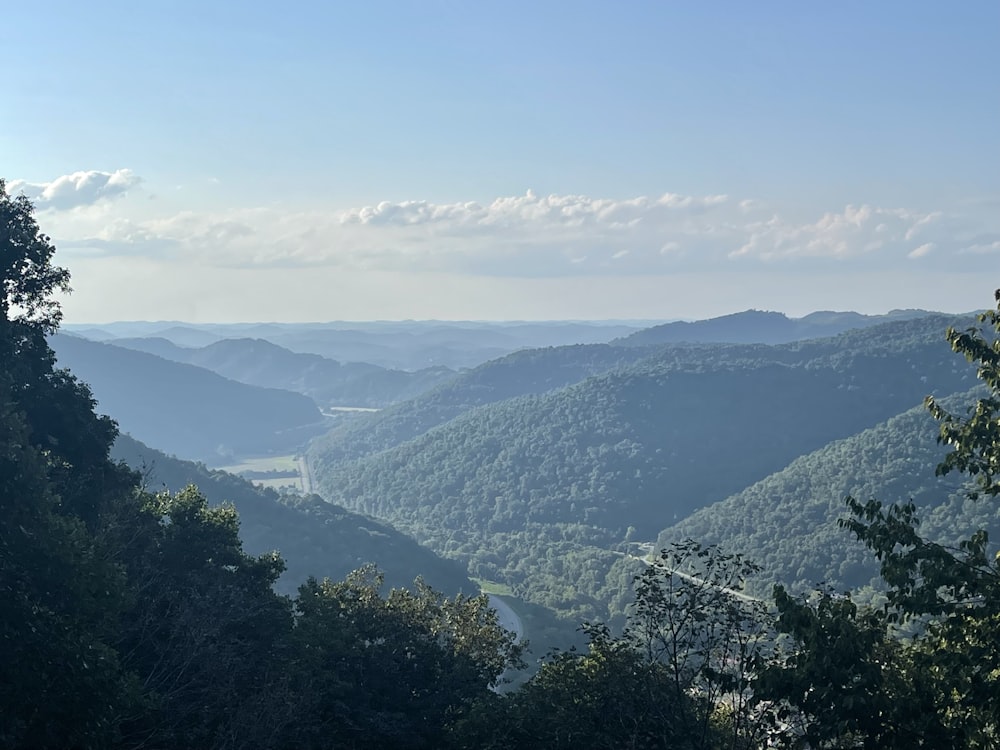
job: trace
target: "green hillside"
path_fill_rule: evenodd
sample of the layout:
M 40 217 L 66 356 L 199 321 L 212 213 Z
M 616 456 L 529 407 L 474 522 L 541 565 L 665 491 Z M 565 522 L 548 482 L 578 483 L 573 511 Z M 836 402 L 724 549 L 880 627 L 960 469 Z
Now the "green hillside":
M 658 547 L 689 538 L 745 554 L 764 568 L 758 584 L 758 593 L 766 593 L 777 580 L 799 591 L 823 582 L 841 591 L 876 584 L 879 566 L 867 550 L 836 522 L 848 515 L 843 499 L 849 495 L 863 501 L 874 497 L 887 503 L 913 500 L 922 510 L 922 529 L 929 538 L 953 545 L 967 528 L 986 528 L 994 537 L 1000 529 L 1000 510 L 985 503 L 968 503 L 962 491 L 967 488 L 952 477 L 935 477 L 934 469 L 947 450 L 937 443 L 937 426 L 922 404 L 848 439 L 836 441 L 791 463 L 788 467 L 719 502 L 705 507 L 659 533 Z M 983 393 L 975 391 L 951 397 L 944 402 L 952 412 L 961 413 Z
M 506 582 L 522 597 L 561 610 L 598 613 L 622 586 L 613 551 L 626 539 L 651 539 L 666 526 L 777 472 L 799 457 L 878 424 L 919 402 L 929 391 L 945 394 L 968 388 L 973 375 L 941 342 L 948 320 L 936 317 L 898 322 L 829 339 L 782 346 L 668 348 L 644 360 L 543 395 L 525 396 L 476 408 L 405 443 L 347 464 L 319 440 L 310 453 L 314 476 L 324 497 L 390 522 L 444 554 L 465 562 L 474 576 Z
M 201 368 L 168 360 L 146 353 L 57 333 L 49 339 L 59 364 L 90 385 L 100 413 L 112 416 L 123 430 L 176 455 L 197 460 L 216 460 L 234 455 L 258 455 L 290 452 L 324 428 L 324 420 L 315 403 L 309 397 L 287 391 L 246 385 Z
M 477 590 L 456 563 L 442 559 L 391 527 L 321 500 L 317 496 L 302 497 L 282 495 L 225 472 L 207 469 L 204 465 L 177 459 L 149 447 L 123 433 L 112 447 L 112 458 L 123 461 L 142 475 L 147 489 L 178 491 L 195 484 L 212 505 L 231 503 L 240 515 L 240 535 L 247 553 L 258 555 L 278 551 L 288 567 L 279 581 L 279 589 L 291 595 L 310 576 L 337 580 L 369 563 L 374 563 L 384 572 L 387 584 L 394 587 L 410 586 L 418 575 L 441 591 L 473 593 Z
M 648 355 L 649 351 L 639 348 L 614 347 L 604 344 L 591 344 L 525 350 L 488 362 L 457 376 L 436 388 L 413 399 L 340 426 L 313 442 L 310 452 L 313 460 L 330 467 L 390 448 L 412 439 L 476 407 L 524 395 L 542 393 L 569 385 L 592 375 L 635 362 Z

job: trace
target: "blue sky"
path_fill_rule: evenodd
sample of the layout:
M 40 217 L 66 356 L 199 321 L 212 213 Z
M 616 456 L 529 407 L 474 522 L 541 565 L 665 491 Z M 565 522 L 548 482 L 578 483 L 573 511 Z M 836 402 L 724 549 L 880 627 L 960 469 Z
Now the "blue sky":
M 703 317 L 753 307 L 803 314 L 818 308 L 881 312 L 897 306 L 963 310 L 986 306 L 1000 280 L 1000 127 L 1000 4 L 993 2 L 477 3 L 448 1 L 363 3 L 95 2 L 20 3 L 7 9 L 0 35 L 8 61 L 0 140 L 7 189 L 34 197 L 40 222 L 73 274 L 75 292 L 64 304 L 70 323 L 128 319 L 237 320 L 629 318 Z

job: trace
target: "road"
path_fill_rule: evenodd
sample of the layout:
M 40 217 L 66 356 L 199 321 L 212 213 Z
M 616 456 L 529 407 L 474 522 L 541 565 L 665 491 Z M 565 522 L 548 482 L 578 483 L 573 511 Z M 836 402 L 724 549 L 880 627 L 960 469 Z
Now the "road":
M 724 593 L 728 595 L 746 602 L 766 602 L 764 600 L 733 589 L 712 584 L 690 574 L 676 570 L 668 571 L 678 577 L 699 585 L 706 585 L 720 590 Z M 639 557 L 626 553 L 622 552 L 617 554 L 636 560 L 647 566 L 651 564 L 645 557 Z
M 492 594 L 488 594 L 490 606 L 497 611 L 499 621 L 502 627 L 515 633 L 517 642 L 523 640 L 523 625 L 520 618 L 509 605 L 500 598 Z
M 300 478 L 300 482 L 303 494 L 308 495 L 313 493 L 311 476 L 307 460 L 304 455 L 297 460 Z

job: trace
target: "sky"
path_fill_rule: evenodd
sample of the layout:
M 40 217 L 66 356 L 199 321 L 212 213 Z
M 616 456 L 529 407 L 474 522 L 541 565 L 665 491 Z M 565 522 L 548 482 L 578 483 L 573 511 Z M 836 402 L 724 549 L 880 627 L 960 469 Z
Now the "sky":
M 902 307 L 961 312 L 990 306 L 1000 275 L 1000 7 L 995 0 L 957 2 L 564 2 L 272 2 L 53 1 L 6 6 L 0 40 L 7 61 L 0 110 L 0 172 L 9 193 L 32 197 L 39 225 L 57 247 L 56 261 L 71 271 L 74 291 L 62 304 L 69 324 L 151 319 L 202 322 L 433 319 L 474 320 L 703 318 L 753 308 L 802 315 L 821 308 L 878 313 Z

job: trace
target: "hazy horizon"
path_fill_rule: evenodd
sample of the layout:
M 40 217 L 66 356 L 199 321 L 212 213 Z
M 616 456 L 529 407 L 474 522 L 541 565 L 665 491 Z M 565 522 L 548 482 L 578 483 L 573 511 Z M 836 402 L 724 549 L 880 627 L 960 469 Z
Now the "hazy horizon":
M 146 319 L 87 321 L 62 321 L 61 328 L 69 330 L 92 327 L 134 325 L 151 325 L 204 327 L 297 326 L 373 325 L 427 325 L 434 324 L 455 325 L 462 324 L 485 325 L 558 325 L 563 324 L 652 326 L 677 322 L 696 322 L 733 316 L 749 312 L 777 313 L 793 320 L 798 320 L 813 314 L 840 314 L 855 313 L 871 316 L 888 315 L 901 312 L 922 312 L 959 315 L 976 313 L 985 308 L 974 308 L 962 310 L 950 310 L 919 308 L 896 308 L 873 313 L 859 313 L 855 310 L 844 310 L 816 309 L 802 315 L 790 315 L 780 310 L 748 308 L 705 318 L 690 317 L 668 318 L 551 318 L 547 319 L 451 318 L 358 319 L 314 320 L 259 320 L 201 321 L 162 319 Z

